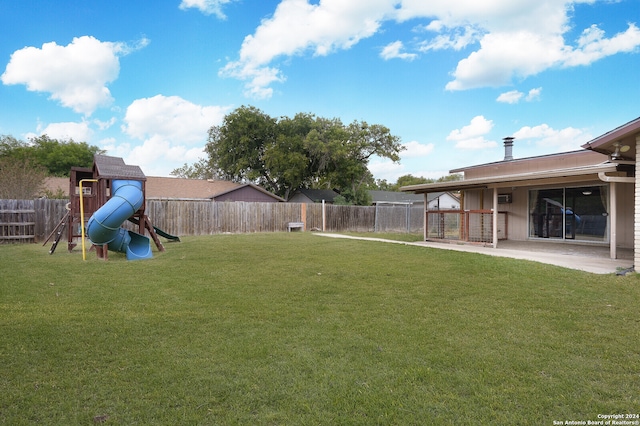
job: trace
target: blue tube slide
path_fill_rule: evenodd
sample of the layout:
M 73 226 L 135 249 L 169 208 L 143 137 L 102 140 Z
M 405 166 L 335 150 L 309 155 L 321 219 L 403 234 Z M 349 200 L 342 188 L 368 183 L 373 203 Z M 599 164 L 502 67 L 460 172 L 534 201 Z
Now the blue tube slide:
M 129 180 L 113 180 L 111 188 L 111 198 L 91 216 L 87 224 L 87 234 L 92 243 L 99 245 L 108 244 L 109 250 L 125 253 L 128 260 L 146 259 L 152 257 L 150 238 L 132 231 L 119 227 L 139 209 L 144 201 L 141 181 Z

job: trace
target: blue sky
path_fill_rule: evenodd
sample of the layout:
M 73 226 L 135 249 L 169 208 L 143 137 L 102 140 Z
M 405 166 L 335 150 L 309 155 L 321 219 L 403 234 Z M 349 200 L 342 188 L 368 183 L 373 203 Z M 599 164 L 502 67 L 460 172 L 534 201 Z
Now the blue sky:
M 0 2 L 0 133 L 24 140 L 45 133 L 51 137 L 88 142 L 141 167 L 149 176 L 167 176 L 174 169 L 202 157 L 209 126 L 220 124 L 225 114 L 242 105 L 254 105 L 275 118 L 305 112 L 328 118 L 338 117 L 346 124 L 354 120 L 387 126 L 406 145 L 399 165 L 374 157 L 369 165 L 376 178 L 394 182 L 405 173 L 437 179 L 451 169 L 503 159 L 502 137 L 515 136 L 514 158 L 578 149 L 580 145 L 640 115 L 640 10 L 637 0 L 319 0 L 142 0 L 136 1 L 112 0 L 7 0 Z

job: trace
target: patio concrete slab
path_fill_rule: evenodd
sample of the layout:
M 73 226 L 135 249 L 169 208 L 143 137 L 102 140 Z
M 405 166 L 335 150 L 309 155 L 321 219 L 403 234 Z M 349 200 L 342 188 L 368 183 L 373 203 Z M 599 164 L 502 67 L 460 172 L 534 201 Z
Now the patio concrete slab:
M 612 274 L 618 271 L 633 267 L 633 251 L 626 249 L 620 249 L 618 253 L 618 259 L 610 259 L 608 246 L 542 242 L 534 241 L 521 242 L 517 241 L 500 241 L 497 249 L 489 246 L 437 242 L 403 242 L 371 237 L 356 237 L 339 234 L 323 233 L 315 233 L 314 235 L 336 238 L 356 239 L 428 247 L 438 249 L 458 251 L 533 261 L 598 274 Z

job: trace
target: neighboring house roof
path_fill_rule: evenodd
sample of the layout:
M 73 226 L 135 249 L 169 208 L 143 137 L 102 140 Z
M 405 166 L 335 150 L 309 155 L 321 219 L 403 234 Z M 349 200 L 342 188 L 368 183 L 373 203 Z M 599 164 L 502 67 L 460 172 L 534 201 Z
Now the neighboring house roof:
M 217 201 L 271 201 L 284 202 L 285 200 L 254 184 L 240 184 L 232 182 L 217 180 L 205 180 L 162 177 L 154 177 L 148 176 L 145 182 L 145 198 L 150 199 L 209 199 Z M 69 178 L 57 177 L 46 177 L 43 189 L 50 191 L 55 194 L 59 189 L 68 195 L 69 185 Z
M 214 197 L 218 194 L 225 193 L 242 185 L 232 182 L 220 180 L 188 179 L 183 178 L 161 177 L 148 177 L 145 187 L 145 198 L 181 199 L 210 199 Z
M 372 190 L 368 190 L 372 200 L 372 204 L 384 203 L 391 204 L 410 204 L 423 203 L 425 198 L 421 195 L 415 194 L 410 194 L 403 192 L 392 191 Z
M 207 180 L 161 177 L 148 177 L 146 182 L 145 195 L 147 199 L 211 199 L 217 201 L 271 201 L 284 202 L 284 199 L 273 194 L 261 187 L 252 183 L 242 184 L 219 180 Z
M 324 201 L 328 203 L 333 203 L 335 198 L 340 194 L 332 190 L 314 189 L 303 189 L 296 189 L 289 199 L 291 202 L 294 198 L 298 198 L 301 196 L 306 198 L 312 202 L 316 203 Z
M 257 185 L 250 183 L 246 184 L 242 184 L 235 188 L 217 194 L 212 197 L 213 200 L 218 201 L 252 201 L 256 202 L 265 201 L 270 201 L 285 202 L 284 199 L 272 193 Z

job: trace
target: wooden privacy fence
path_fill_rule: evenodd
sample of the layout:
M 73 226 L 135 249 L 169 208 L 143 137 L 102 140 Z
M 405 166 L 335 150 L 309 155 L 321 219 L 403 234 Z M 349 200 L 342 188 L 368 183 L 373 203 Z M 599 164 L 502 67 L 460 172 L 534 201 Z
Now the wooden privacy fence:
M 2 200 L 0 207 L 0 242 L 4 243 L 21 242 L 35 242 L 35 213 L 33 200 Z
M 206 200 L 146 200 L 146 213 L 154 226 L 170 234 L 178 236 L 220 234 L 218 233 L 287 232 L 289 222 L 304 222 L 306 230 L 324 230 L 328 232 L 422 232 L 422 220 L 421 207 L 413 207 L 411 212 L 405 207 L 343 206 L 315 204 L 286 203 L 224 202 L 214 202 Z M 68 200 L 50 199 L 38 199 L 36 200 L 0 200 L 0 237 L 12 237 L 0 239 L 0 243 L 5 242 L 32 242 L 43 241 L 48 237 L 65 214 Z M 138 229 L 132 225 L 127 225 L 133 230 Z
M 146 207 L 146 213 L 153 225 L 170 234 L 179 236 L 190 235 L 202 235 L 224 233 L 245 233 L 286 231 L 288 222 L 301 221 L 301 205 L 285 203 L 222 202 L 214 202 L 203 200 L 186 201 L 182 200 L 147 200 Z M 307 229 L 311 225 L 307 223 Z
M 0 243 L 30 242 L 43 241 L 58 223 L 65 213 L 65 208 L 68 200 L 35 199 L 37 200 L 0 200 Z

